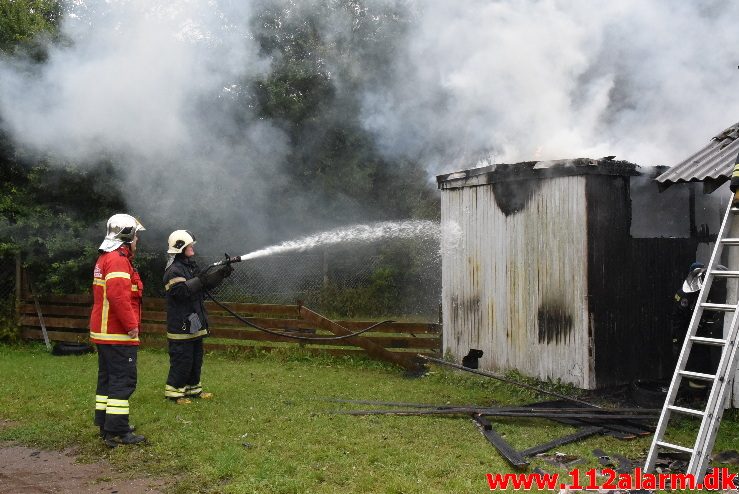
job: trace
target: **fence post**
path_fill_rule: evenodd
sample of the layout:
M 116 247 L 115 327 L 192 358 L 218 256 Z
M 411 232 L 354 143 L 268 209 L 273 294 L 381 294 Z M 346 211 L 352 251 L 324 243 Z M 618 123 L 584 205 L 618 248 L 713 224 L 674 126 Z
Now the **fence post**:
M 19 250 L 15 256 L 15 270 L 16 274 L 15 279 L 15 305 L 14 309 L 15 321 L 16 325 L 18 325 L 20 320 L 20 311 L 22 300 L 22 292 L 23 286 L 22 279 L 23 273 L 22 269 L 21 254 Z
M 323 251 L 322 268 L 322 273 L 323 277 L 322 281 L 322 285 L 325 290 L 328 286 L 329 281 L 328 270 L 328 250 L 326 247 Z
M 444 351 L 444 344 L 443 311 L 443 307 L 442 303 L 438 303 L 438 322 L 440 330 L 439 343 L 439 353 L 443 359 Z

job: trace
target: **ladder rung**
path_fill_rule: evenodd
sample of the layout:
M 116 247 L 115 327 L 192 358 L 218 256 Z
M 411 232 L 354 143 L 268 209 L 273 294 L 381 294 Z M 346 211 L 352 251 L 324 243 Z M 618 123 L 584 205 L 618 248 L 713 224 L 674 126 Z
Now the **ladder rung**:
M 718 278 L 732 278 L 739 277 L 739 271 L 717 270 L 715 270 L 710 272 L 711 275 L 713 275 Z
M 693 451 L 694 450 L 683 446 L 677 445 L 670 443 L 662 441 L 657 441 L 657 445 L 671 449 L 684 452 L 689 453 L 692 455 Z
M 679 371 L 679 374 L 685 377 L 701 380 L 708 381 L 714 381 L 717 377 L 714 375 L 707 374 L 701 373 L 688 371 Z
M 726 340 L 722 339 L 693 336 L 689 339 L 695 343 L 707 345 L 716 346 L 723 346 L 726 344 Z
M 727 245 L 739 245 L 739 238 L 725 238 L 721 240 L 721 242 Z
M 736 306 L 728 304 L 706 303 L 701 303 L 701 307 L 708 310 L 719 311 L 730 312 L 736 310 Z
M 702 417 L 705 413 L 705 412 L 698 410 L 687 408 L 670 405 L 668 408 L 673 411 L 687 415 L 697 416 L 698 417 Z

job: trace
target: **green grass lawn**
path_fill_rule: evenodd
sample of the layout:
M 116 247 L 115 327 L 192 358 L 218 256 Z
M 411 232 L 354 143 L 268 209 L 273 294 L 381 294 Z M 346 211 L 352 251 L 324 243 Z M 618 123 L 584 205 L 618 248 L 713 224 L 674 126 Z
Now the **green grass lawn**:
M 119 447 L 111 451 L 102 444 L 92 423 L 97 365 L 97 355 L 54 357 L 37 345 L 0 346 L 0 418 L 11 422 L 0 430 L 0 439 L 47 448 L 77 447 L 82 462 L 106 458 L 119 470 L 136 470 L 171 479 L 173 492 L 344 493 L 489 492 L 484 474 L 512 470 L 467 418 L 432 417 L 348 416 L 328 413 L 349 406 L 324 402 L 323 398 L 333 398 L 466 404 L 519 404 L 546 398 L 487 378 L 436 368 L 424 378 L 407 378 L 396 368 L 365 360 L 310 357 L 294 352 L 246 357 L 219 353 L 206 355 L 203 376 L 204 388 L 215 393 L 215 399 L 178 406 L 162 398 L 169 359 L 164 351 L 144 350 L 140 353 L 138 389 L 131 399 L 131 421 L 150 442 L 142 447 Z M 496 429 L 520 450 L 574 430 L 548 421 L 507 419 L 496 422 Z M 581 469 L 598 465 L 591 451 L 596 448 L 634 458 L 644 454 L 651 438 L 625 441 L 599 436 L 557 449 L 586 459 Z M 734 413 L 726 417 L 716 445 L 717 452 L 738 447 L 739 424 Z M 531 463 L 551 473 L 558 470 L 539 459 Z M 690 434 L 687 425 L 681 433 Z

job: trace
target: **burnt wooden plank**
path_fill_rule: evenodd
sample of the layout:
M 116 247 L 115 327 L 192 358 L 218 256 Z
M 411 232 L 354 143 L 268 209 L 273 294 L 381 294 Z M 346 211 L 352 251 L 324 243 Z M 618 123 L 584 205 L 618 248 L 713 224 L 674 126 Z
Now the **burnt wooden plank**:
M 655 420 L 655 418 L 646 416 L 644 417 L 635 416 L 633 417 L 629 416 L 624 420 L 617 423 L 611 422 L 603 422 L 609 419 L 600 417 L 596 418 L 591 417 L 585 418 L 579 418 L 570 425 L 594 425 L 603 427 L 617 432 L 624 433 L 631 436 L 630 438 L 638 436 L 646 436 L 652 434 L 653 430 L 646 425 L 634 423 L 633 421 L 641 419 L 646 420 Z
M 621 421 L 617 424 L 613 423 L 608 424 L 596 423 L 594 421 L 583 418 L 579 419 L 565 418 L 560 416 L 552 419 L 560 423 L 577 427 L 588 426 L 599 426 L 607 429 L 608 434 L 621 439 L 632 439 L 638 436 L 647 435 L 651 433 L 651 429 L 644 425 L 639 425 L 635 427 L 633 423 L 626 421 Z M 544 407 L 548 408 L 557 407 L 570 407 L 573 405 L 563 400 L 558 400 L 554 401 L 548 401 L 532 403 L 526 406 L 534 408 L 540 408 Z
M 477 415 L 473 415 L 472 419 L 482 434 L 512 466 L 519 468 L 527 466 L 530 462 L 525 458 L 514 448 L 499 434 L 492 428 L 492 424 L 482 416 Z
M 521 455 L 530 457 L 550 450 L 557 447 L 584 439 L 593 435 L 601 433 L 605 431 L 604 427 L 594 426 L 590 426 L 588 427 L 581 427 L 575 432 L 571 434 L 563 436 L 557 439 L 540 444 L 521 451 L 520 452 Z

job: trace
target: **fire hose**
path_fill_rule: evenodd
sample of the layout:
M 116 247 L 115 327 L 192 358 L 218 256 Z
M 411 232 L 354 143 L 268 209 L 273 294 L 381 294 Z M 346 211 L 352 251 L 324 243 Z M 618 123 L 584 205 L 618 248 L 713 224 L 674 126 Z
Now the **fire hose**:
M 215 298 L 205 286 L 203 289 L 206 295 L 219 307 L 244 324 L 266 333 L 282 337 L 300 340 L 327 341 L 332 341 L 346 339 L 358 336 L 384 324 L 395 322 L 392 320 L 387 320 L 376 323 L 366 328 L 345 335 L 335 336 L 314 336 L 312 337 L 286 334 L 284 332 L 276 331 L 263 327 L 241 316 Z M 227 253 L 224 260 L 211 264 L 201 274 L 205 274 L 213 268 L 231 264 L 237 262 L 241 262 L 241 257 L 229 257 Z

